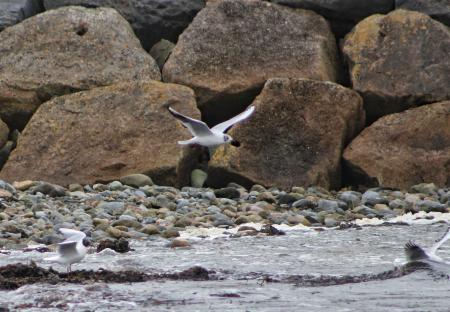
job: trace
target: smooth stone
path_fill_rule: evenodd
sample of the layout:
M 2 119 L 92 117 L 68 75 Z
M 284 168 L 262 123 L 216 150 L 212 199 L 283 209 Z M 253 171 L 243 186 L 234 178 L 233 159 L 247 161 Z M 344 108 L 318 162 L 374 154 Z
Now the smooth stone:
M 276 201 L 276 199 L 272 193 L 268 192 L 263 192 L 259 194 L 256 199 L 258 200 L 256 201 L 264 201 L 268 203 L 275 203 Z
M 292 207 L 302 209 L 312 209 L 317 207 L 317 203 L 309 199 L 304 198 L 297 201 L 292 204 Z
M 36 181 L 26 180 L 24 181 L 17 181 L 13 183 L 13 187 L 18 190 L 21 191 L 25 191 L 32 187 L 37 185 L 39 183 Z
M 294 193 L 303 194 L 305 193 L 305 189 L 302 187 L 294 186 L 293 188 L 292 186 L 291 192 Z
M 108 237 L 108 236 L 104 230 L 98 229 L 91 233 L 91 239 L 94 241 L 98 241 L 109 238 Z
M 254 214 L 256 213 L 249 215 L 248 214 L 247 218 L 249 222 L 257 223 L 261 223 L 263 220 L 263 218 L 258 214 Z
M 68 186 L 69 193 L 70 192 L 84 192 L 84 189 L 82 185 L 77 183 L 73 183 Z
M 118 228 L 110 226 L 106 231 L 111 237 L 119 239 L 122 238 L 128 238 L 129 236 L 127 232 L 123 231 Z
M 210 206 L 207 208 L 207 212 L 213 214 L 221 213 L 221 209 L 219 207 L 215 206 Z
M 173 248 L 182 248 L 189 247 L 191 246 L 189 242 L 183 239 L 178 238 L 174 238 L 168 245 L 168 247 Z
M 97 210 L 101 210 L 108 214 L 113 215 L 120 215 L 124 212 L 125 208 L 125 206 L 123 202 L 117 201 L 112 202 L 108 202 L 102 201 L 104 202 L 100 202 L 97 206 Z
M 113 240 L 108 239 L 100 241 L 97 247 L 96 251 L 97 253 L 107 248 L 108 248 L 120 253 L 125 253 L 131 250 L 129 246 L 129 244 L 127 240 L 122 237 L 117 240 L 111 241 Z
M 379 212 L 374 209 L 364 205 L 363 205 L 355 207 L 352 211 L 355 213 L 360 214 L 367 216 L 372 215 L 379 216 L 380 214 Z
M 195 188 L 202 188 L 208 176 L 206 172 L 200 169 L 194 169 L 191 173 L 191 186 Z
M 402 209 L 406 208 L 407 205 L 405 201 L 402 200 L 397 198 L 389 202 L 389 208 L 392 209 Z
M 154 224 L 156 221 L 157 220 L 153 217 L 147 217 L 141 222 L 144 224 Z
M 326 211 L 335 212 L 339 210 L 340 209 L 338 204 L 336 201 L 321 199 L 318 201 L 317 208 L 315 208 L 319 211 Z
M 60 186 L 52 184 L 45 182 L 40 182 L 39 184 L 31 188 L 31 193 L 33 194 L 40 193 L 51 196 L 52 197 L 61 197 L 66 195 L 66 192 L 64 188 Z
M 240 193 L 236 188 L 232 187 L 224 187 L 226 188 L 216 189 L 214 192 L 214 193 L 217 198 L 221 198 L 236 199 L 240 198 Z
M 226 209 L 223 212 L 223 214 L 230 218 L 234 218 L 237 217 L 237 214 L 234 212 L 230 210 Z
M 140 230 L 141 232 L 146 234 L 149 235 L 155 235 L 160 234 L 160 232 L 157 226 L 153 224 L 145 224 Z
M 89 198 L 89 194 L 88 196 L 84 191 L 76 191 L 72 192 L 69 192 L 69 196 L 74 198 L 81 199 L 85 199 Z
M 108 184 L 108 186 L 109 190 L 113 191 L 117 191 L 124 190 L 125 187 L 124 186 L 120 181 L 114 181 Z
M 350 209 L 359 205 L 361 201 L 361 194 L 357 192 L 351 191 L 345 191 L 337 195 L 337 197 L 338 199 L 344 202 L 348 205 Z
M 130 175 L 124 176 L 119 179 L 122 184 L 138 188 L 141 187 L 154 185 L 153 181 L 152 180 L 149 176 L 142 174 L 132 174 Z
M 441 203 L 429 200 L 420 200 L 415 203 L 415 208 L 419 210 L 420 211 L 431 212 L 429 211 L 440 212 L 448 212 L 447 209 L 448 209 L 447 205 L 441 204 Z
M 182 228 L 189 226 L 192 224 L 192 220 L 190 218 L 186 217 L 181 217 L 181 218 L 177 220 L 174 224 L 175 227 L 179 227 Z
M 2 180 L 0 180 L 0 188 L 8 191 L 14 194 L 17 192 L 17 191 L 14 186 Z
M 430 195 L 436 194 L 438 190 L 438 187 L 433 183 L 422 183 L 413 186 L 410 188 L 412 193 L 420 193 Z
M 201 198 L 209 201 L 214 201 L 216 200 L 216 196 L 213 191 L 209 191 L 201 193 Z
M 292 224 L 293 225 L 301 224 L 305 226 L 310 226 L 311 224 L 309 220 L 305 217 L 301 215 L 295 215 L 293 216 L 289 216 L 287 219 L 288 223 Z
M 362 196 L 362 204 L 364 205 L 368 204 L 367 205 L 373 206 L 376 204 L 387 204 L 390 202 L 385 198 L 383 197 L 378 193 L 374 191 L 368 190 Z
M 161 40 L 153 45 L 149 52 L 150 56 L 151 55 L 158 65 L 161 71 L 162 70 L 165 63 L 170 54 L 175 46 L 174 43 L 171 42 L 165 39 L 161 39 Z
M 237 225 L 248 223 L 249 223 L 249 221 L 247 217 L 245 216 L 240 216 L 233 222 Z
M 169 208 L 170 204 L 172 203 L 170 199 L 167 198 L 167 196 L 161 194 L 156 196 L 156 206 L 159 207 L 163 208 L 164 207 Z
M 138 229 L 142 228 L 142 227 L 141 223 L 135 220 L 118 219 L 120 220 L 113 221 L 111 225 L 114 227 L 119 228 L 117 227 L 122 226 L 128 228 L 134 228 Z
M 102 184 L 100 183 L 96 183 L 98 184 L 94 184 L 92 187 L 93 190 L 101 192 L 102 191 L 106 191 L 108 189 L 107 185 Z
M 251 188 L 250 191 L 258 192 L 259 193 L 265 192 L 268 190 L 263 186 L 258 184 L 254 184 Z
M 324 221 L 324 225 L 328 227 L 334 227 L 338 226 L 340 222 L 336 220 L 333 218 L 329 217 L 325 217 Z
M 177 200 L 177 210 L 184 207 L 189 205 L 190 203 L 191 202 L 187 199 L 181 199 Z
M 217 227 L 222 226 L 234 226 L 235 224 L 230 218 L 225 215 L 221 213 L 218 213 L 214 215 L 214 220 L 213 225 Z
M 0 198 L 2 198 L 8 200 L 12 199 L 13 198 L 13 194 L 7 190 L 3 189 L 0 189 Z
M 164 230 L 161 234 L 162 237 L 166 238 L 170 238 L 179 237 L 180 235 L 178 231 L 174 229 L 168 229 Z
M 238 203 L 234 200 L 226 198 L 219 198 L 218 200 L 221 205 L 234 206 Z
M 135 190 L 133 194 L 138 197 L 146 197 L 146 196 L 145 192 L 144 192 L 140 190 Z
M 277 200 L 278 200 L 278 204 L 282 205 L 283 204 L 290 205 L 301 198 L 302 197 L 300 194 L 296 193 L 292 193 L 290 194 L 284 194 L 279 196 Z
M 0 212 L 0 219 L 1 221 L 5 221 L 9 220 L 9 215 L 4 212 Z

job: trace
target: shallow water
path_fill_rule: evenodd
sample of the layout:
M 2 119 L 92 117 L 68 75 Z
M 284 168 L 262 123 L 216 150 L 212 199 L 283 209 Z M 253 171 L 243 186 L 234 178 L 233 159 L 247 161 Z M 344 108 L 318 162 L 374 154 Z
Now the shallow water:
M 402 226 L 366 226 L 361 229 L 331 230 L 319 231 L 304 229 L 289 230 L 286 236 L 227 238 L 198 238 L 195 231 L 186 234 L 193 246 L 187 249 L 172 249 L 165 247 L 167 240 L 159 238 L 132 242 L 133 253 L 119 254 L 107 250 L 99 254 L 89 254 L 82 263 L 73 265 L 73 269 L 92 269 L 103 268 L 113 270 L 134 269 L 147 272 L 178 271 L 197 265 L 216 271 L 215 275 L 220 280 L 204 281 L 156 281 L 129 284 L 47 285 L 28 285 L 13 291 L 0 291 L 0 306 L 27 311 L 51 310 L 142 311 L 259 311 L 324 311 L 332 309 L 338 311 L 450 311 L 448 296 L 450 284 L 448 277 L 423 271 L 419 271 L 399 278 L 334 286 L 303 287 L 290 283 L 268 283 L 263 281 L 262 275 L 281 279 L 285 276 L 307 274 L 316 276 L 329 275 L 360 275 L 366 273 L 378 273 L 389 270 L 404 263 L 403 246 L 408 240 L 414 240 L 422 246 L 429 246 L 445 231 L 447 224 L 437 224 Z M 13 251 L 8 255 L 0 255 L 0 265 L 34 260 L 39 266 L 50 267 L 42 259 L 51 255 L 47 253 Z M 450 243 L 445 245 L 438 255 L 450 260 Z M 53 265 L 55 269 L 63 271 L 65 267 Z

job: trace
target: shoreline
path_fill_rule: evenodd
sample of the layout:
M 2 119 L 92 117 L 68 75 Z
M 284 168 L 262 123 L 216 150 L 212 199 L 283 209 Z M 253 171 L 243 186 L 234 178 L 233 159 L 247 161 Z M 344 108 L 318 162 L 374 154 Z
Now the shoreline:
M 59 242 L 61 237 L 56 230 L 62 227 L 78 229 L 86 233 L 93 243 L 106 239 L 144 239 L 152 235 L 159 235 L 165 238 L 187 238 L 186 230 L 199 229 L 218 229 L 243 235 L 256 235 L 254 230 L 259 231 L 259 225 L 270 224 L 282 229 L 294 226 L 304 229 L 322 227 L 331 228 L 381 224 L 386 223 L 426 223 L 450 221 L 450 211 L 449 204 L 450 192 L 448 188 L 439 188 L 432 184 L 422 184 L 412 187 L 410 192 L 379 188 L 370 189 L 363 193 L 346 190 L 330 192 L 318 187 L 293 187 L 290 193 L 273 188 L 268 189 L 256 184 L 249 191 L 232 182 L 228 187 L 219 189 L 184 187 L 180 189 L 166 186 L 148 185 L 137 187 L 125 185 L 118 181 L 90 186 L 73 185 L 68 189 L 45 182 L 27 181 L 9 184 L 0 180 L 0 248 L 23 248 L 29 245 L 51 245 Z

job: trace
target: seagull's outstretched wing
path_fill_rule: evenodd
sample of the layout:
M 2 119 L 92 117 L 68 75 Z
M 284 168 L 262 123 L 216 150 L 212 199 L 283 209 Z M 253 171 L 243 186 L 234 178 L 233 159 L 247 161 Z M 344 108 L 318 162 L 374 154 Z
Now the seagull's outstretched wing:
M 405 244 L 404 249 L 406 256 L 407 260 L 410 261 L 417 261 L 422 260 L 429 259 L 429 257 L 423 248 L 422 248 L 411 241 L 409 241 L 409 242 Z
M 239 114 L 228 120 L 214 126 L 211 130 L 215 131 L 219 131 L 223 133 L 225 133 L 230 127 L 239 122 L 247 118 L 253 113 L 255 108 L 254 106 L 251 106 L 248 108 L 243 112 Z
M 67 258 L 73 257 L 78 255 L 78 252 L 76 246 L 77 246 L 77 242 L 75 241 L 65 241 L 63 242 L 58 244 L 57 249 L 58 254 L 62 257 Z
M 446 242 L 450 237 L 450 227 L 448 227 L 446 231 L 440 239 L 436 240 L 436 243 L 429 249 L 429 253 L 433 255 L 435 255 L 435 254 L 442 244 Z
M 190 131 L 193 136 L 198 136 L 196 137 L 212 135 L 212 133 L 208 126 L 202 121 L 191 118 L 183 115 L 179 113 L 170 107 L 168 107 L 169 112 L 176 118 L 181 121 L 184 126 Z
M 80 231 L 75 230 L 71 229 L 64 228 L 60 228 L 59 231 L 64 235 L 66 239 L 64 242 L 68 242 L 73 241 L 75 242 L 83 240 L 86 236 L 86 234 Z

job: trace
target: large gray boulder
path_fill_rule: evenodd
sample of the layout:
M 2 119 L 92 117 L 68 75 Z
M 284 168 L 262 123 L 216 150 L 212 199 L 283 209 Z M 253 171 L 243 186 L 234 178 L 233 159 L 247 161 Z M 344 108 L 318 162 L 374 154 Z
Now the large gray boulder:
M 195 90 L 202 115 L 209 124 L 215 124 L 243 110 L 261 89 L 268 78 L 275 77 L 301 77 L 319 80 L 339 81 L 339 67 L 335 39 L 325 19 L 311 11 L 295 10 L 268 2 L 255 0 L 220 0 L 209 2 L 182 34 L 163 68 L 163 80 L 190 86 Z
M 373 15 L 360 22 L 346 38 L 343 47 L 343 52 L 348 62 L 353 89 L 357 90 L 363 97 L 368 121 L 371 122 L 384 115 L 404 110 L 417 105 L 450 99 L 450 64 L 449 60 L 450 42 L 450 29 L 439 22 L 422 13 L 404 10 L 397 10 L 385 15 Z
M 229 134 L 241 143 L 241 147 L 223 146 L 217 150 L 209 164 L 208 185 L 220 188 L 230 182 L 235 182 L 248 187 L 254 184 L 258 184 L 289 189 L 293 186 L 317 185 L 328 188 L 339 188 L 341 181 L 341 154 L 346 145 L 364 126 L 364 114 L 361 97 L 354 91 L 333 83 L 304 79 L 274 78 L 267 81 L 261 93 L 254 101 L 255 111 L 248 119 L 232 128 Z
M 404 9 L 422 12 L 443 23 L 450 27 L 450 0 L 395 0 L 396 8 L 400 9 Z
M 66 7 L 60 9 L 48 11 L 27 19 L 21 23 L 6 29 L 0 33 L 0 117 L 12 128 L 23 128 L 29 118 L 39 105 L 51 97 L 119 82 L 140 79 L 160 79 L 160 72 L 155 62 L 143 49 L 128 23 L 116 10 L 108 8 L 88 9 L 80 7 Z
M 450 101 L 427 105 L 382 117 L 367 128 L 347 147 L 344 153 L 344 157 L 354 184 L 373 186 L 378 185 L 408 189 L 412 186 L 420 183 L 431 182 L 441 186 L 450 185 Z
M 334 31 L 339 37 L 344 35 L 359 21 L 373 14 L 384 14 L 394 9 L 394 0 L 312 0 L 268 0 L 268 1 L 284 5 L 295 8 L 307 9 L 312 10 L 325 17 L 329 20 Z
M 167 111 L 165 105 L 170 104 L 184 114 L 199 118 L 193 91 L 187 87 L 148 80 L 149 81 L 127 82 L 80 92 L 55 98 L 42 104 L 32 118 L 20 137 L 18 144 L 0 174 L 1 179 L 9 181 L 34 180 L 42 180 L 65 186 L 73 183 L 90 184 L 115 180 L 130 174 L 142 173 L 151 177 L 155 183 L 165 185 L 188 185 L 190 176 L 189 159 L 182 148 L 177 144 L 177 140 L 188 139 L 189 135 Z
M 0 31 L 7 27 L 14 25 L 29 17 L 37 14 L 42 11 L 41 5 L 39 0 L 0 0 Z
M 110 7 L 115 9 L 128 20 L 145 49 L 148 50 L 157 42 L 162 39 L 166 39 L 175 43 L 179 35 L 188 25 L 196 14 L 205 6 L 205 0 L 130 0 L 126 1 L 120 0 L 44 0 L 44 5 L 46 9 L 51 9 L 69 5 L 79 5 L 89 7 Z

